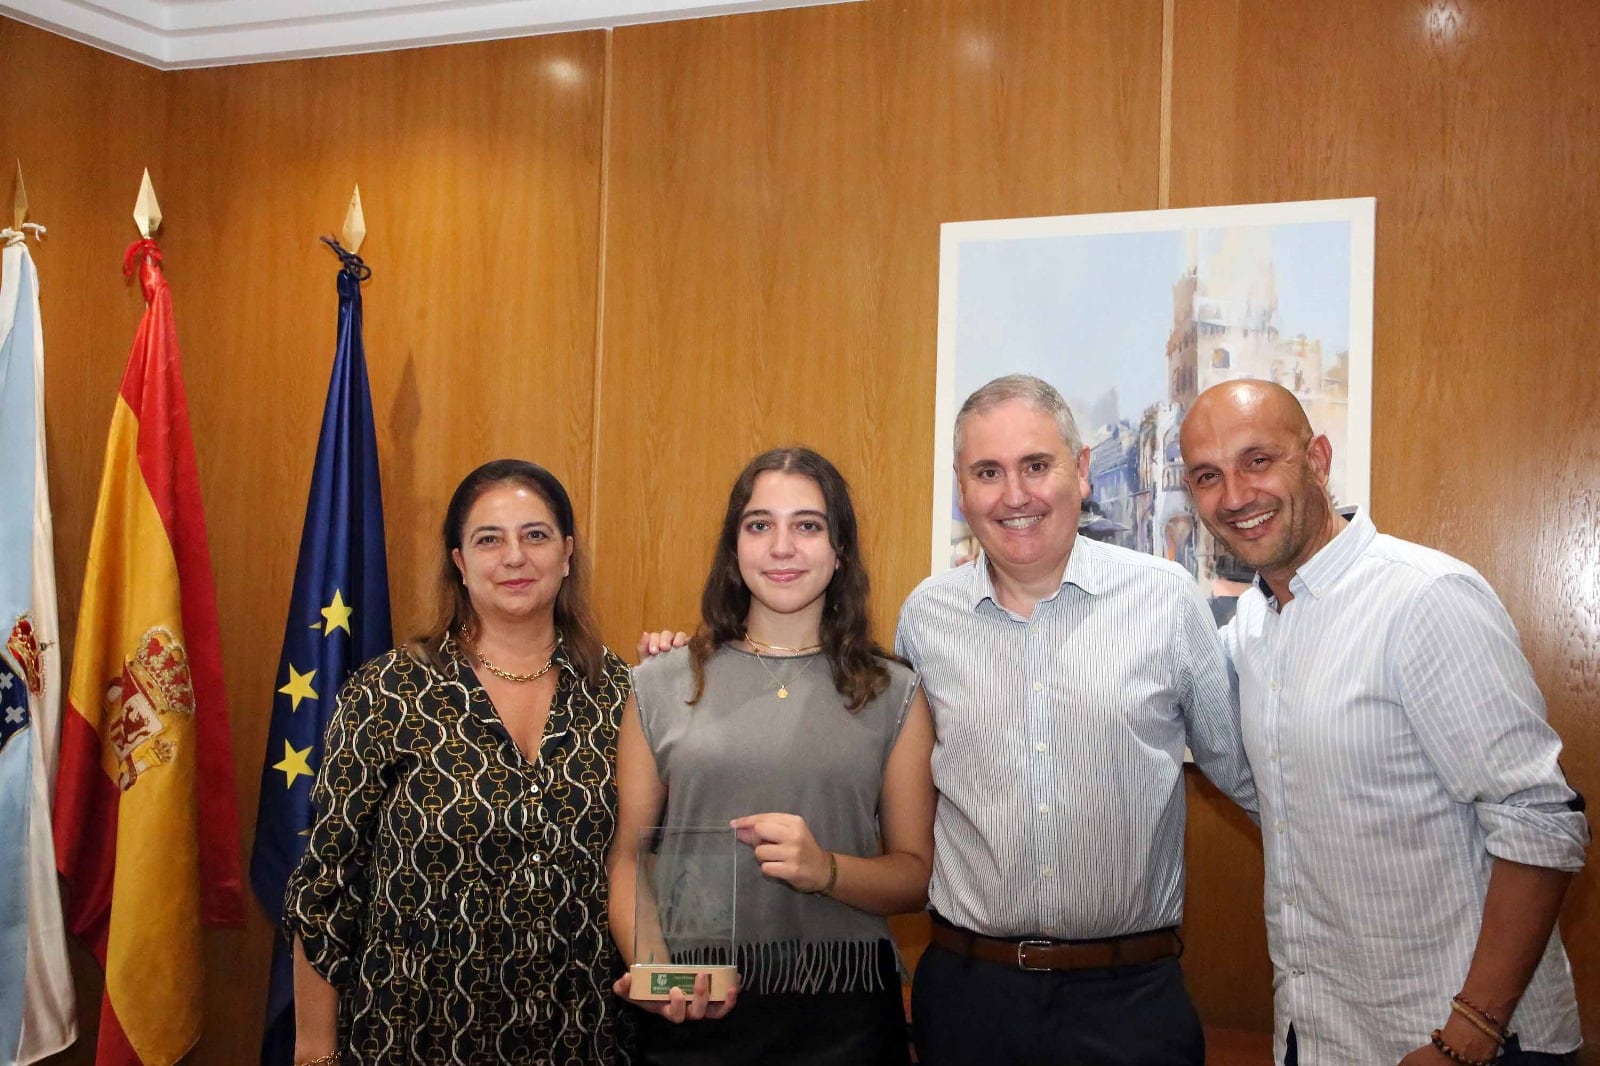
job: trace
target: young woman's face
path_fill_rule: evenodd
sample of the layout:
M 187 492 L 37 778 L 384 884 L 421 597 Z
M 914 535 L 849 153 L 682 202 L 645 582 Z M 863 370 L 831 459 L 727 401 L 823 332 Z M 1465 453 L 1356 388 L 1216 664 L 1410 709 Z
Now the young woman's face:
M 831 542 L 825 501 L 817 483 L 805 475 L 769 470 L 759 475 L 741 518 L 737 547 L 740 573 L 755 602 L 773 613 L 788 615 L 810 610 L 821 615 L 824 594 L 839 564 Z

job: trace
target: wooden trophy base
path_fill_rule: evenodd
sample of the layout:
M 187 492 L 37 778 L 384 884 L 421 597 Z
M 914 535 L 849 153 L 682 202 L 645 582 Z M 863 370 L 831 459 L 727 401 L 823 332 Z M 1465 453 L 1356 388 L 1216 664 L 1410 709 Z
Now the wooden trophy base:
M 663 1001 L 668 999 L 673 988 L 681 989 L 686 997 L 693 997 L 696 975 L 707 973 L 710 977 L 710 1000 L 717 1002 L 726 1000 L 728 993 L 737 983 L 737 967 L 712 965 L 702 966 L 644 963 L 637 963 L 630 967 L 631 980 L 630 999 L 642 1001 Z

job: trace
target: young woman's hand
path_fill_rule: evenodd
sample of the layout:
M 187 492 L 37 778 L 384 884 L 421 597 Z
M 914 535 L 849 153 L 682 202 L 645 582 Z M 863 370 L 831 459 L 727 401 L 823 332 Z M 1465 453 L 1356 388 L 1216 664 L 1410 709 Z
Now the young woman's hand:
M 785 882 L 797 890 L 810 893 L 822 892 L 832 887 L 836 859 L 818 845 L 802 816 L 785 813 L 761 813 L 734 819 L 731 823 L 742 843 L 752 846 L 764 876 Z

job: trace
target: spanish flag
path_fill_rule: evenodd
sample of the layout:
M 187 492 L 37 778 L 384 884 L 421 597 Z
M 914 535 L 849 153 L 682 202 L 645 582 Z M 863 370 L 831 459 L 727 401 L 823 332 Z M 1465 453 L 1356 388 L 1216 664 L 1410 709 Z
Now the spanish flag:
M 201 1032 L 203 991 L 200 924 L 239 925 L 243 921 L 234 784 L 212 574 L 168 284 L 156 243 L 144 238 L 128 248 L 123 273 L 138 271 L 146 303 L 113 414 L 91 541 L 75 643 L 55 808 L 56 861 L 67 884 L 66 923 L 94 951 L 106 972 L 96 1063 L 175 1064 L 196 1042 Z

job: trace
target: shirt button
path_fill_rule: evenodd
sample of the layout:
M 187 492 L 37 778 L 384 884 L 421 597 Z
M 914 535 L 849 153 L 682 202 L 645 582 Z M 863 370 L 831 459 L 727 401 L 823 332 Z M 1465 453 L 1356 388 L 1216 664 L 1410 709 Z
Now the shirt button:
M 1050 809 L 1048 804 L 1039 804 L 1037 809 L 1040 815 L 1047 815 Z
M 1048 745 L 1044 742 L 1036 742 L 1034 746 L 1035 751 L 1042 754 L 1048 751 Z
M 1280 686 L 1278 681 L 1274 680 L 1275 681 L 1270 682 L 1269 687 L 1270 691 L 1275 692 L 1279 691 Z
M 1048 878 L 1053 878 L 1055 872 L 1053 866 L 1044 866 L 1041 870 L 1041 876 Z
M 1043 691 L 1043 686 L 1041 682 L 1035 681 L 1033 685 L 1033 689 L 1035 692 L 1039 692 Z
M 1278 753 L 1274 750 L 1269 753 L 1269 761 L 1276 762 L 1278 758 Z
M 531 861 L 535 864 L 538 864 L 542 862 L 542 855 L 538 853 L 534 853 L 531 857 Z
M 1285 832 L 1285 824 L 1281 819 L 1275 822 L 1274 828 L 1280 834 Z

